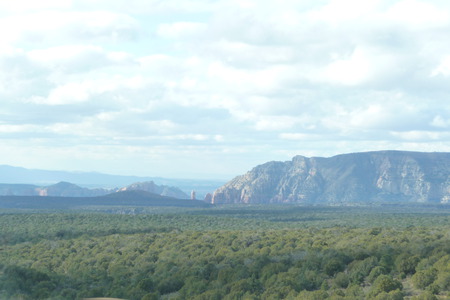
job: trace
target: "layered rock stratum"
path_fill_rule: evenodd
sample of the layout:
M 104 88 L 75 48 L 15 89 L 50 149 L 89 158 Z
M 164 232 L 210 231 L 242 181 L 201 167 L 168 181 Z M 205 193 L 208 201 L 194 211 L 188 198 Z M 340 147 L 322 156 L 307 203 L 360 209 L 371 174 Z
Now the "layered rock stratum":
M 211 201 L 215 204 L 230 203 L 294 203 L 317 204 L 369 203 L 390 202 L 450 203 L 450 153 L 433 153 L 398 151 L 377 151 L 337 155 L 331 158 L 295 156 L 291 161 L 281 162 L 270 162 L 260 165 L 243 175 L 235 178 L 215 191 Z

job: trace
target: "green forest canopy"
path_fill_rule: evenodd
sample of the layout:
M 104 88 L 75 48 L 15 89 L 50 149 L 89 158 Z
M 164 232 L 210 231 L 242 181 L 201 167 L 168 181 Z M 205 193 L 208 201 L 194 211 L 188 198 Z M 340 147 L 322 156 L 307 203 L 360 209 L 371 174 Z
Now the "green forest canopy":
M 450 217 L 447 207 L 435 206 L 321 207 L 283 206 L 226 206 L 206 209 L 108 208 L 109 213 L 97 211 L 32 211 L 2 210 L 0 216 L 1 239 L 0 262 L 0 299 L 79 299 L 87 297 L 113 297 L 127 299 L 446 299 L 450 290 Z

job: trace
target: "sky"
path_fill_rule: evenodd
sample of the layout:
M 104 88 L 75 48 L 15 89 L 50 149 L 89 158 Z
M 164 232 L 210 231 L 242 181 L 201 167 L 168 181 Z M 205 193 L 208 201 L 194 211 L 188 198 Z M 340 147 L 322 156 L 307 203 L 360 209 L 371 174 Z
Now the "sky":
M 112 174 L 182 178 L 230 179 L 268 161 L 287 161 L 296 155 L 329 157 L 337 154 L 377 150 L 450 151 L 450 2 L 446 0 L 303 0 L 216 0 L 0 0 L 0 164 L 51 170 L 92 171 Z

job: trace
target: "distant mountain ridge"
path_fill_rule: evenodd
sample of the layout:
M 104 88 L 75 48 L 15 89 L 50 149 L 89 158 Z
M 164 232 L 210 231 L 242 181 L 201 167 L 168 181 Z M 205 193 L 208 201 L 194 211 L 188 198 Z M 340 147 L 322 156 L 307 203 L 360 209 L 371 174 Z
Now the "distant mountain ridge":
M 97 207 L 173 207 L 209 207 L 212 205 L 203 201 L 186 199 L 179 199 L 160 195 L 140 190 L 131 190 L 129 191 L 120 191 L 105 195 L 93 197 L 72 197 L 50 196 L 43 197 L 41 196 L 0 196 L 0 208 L 17 209 L 79 209 Z
M 191 179 L 152 177 L 129 176 L 105 174 L 94 172 L 80 172 L 58 171 L 31 169 L 6 165 L 0 165 L 0 184 L 31 185 L 39 187 L 43 187 L 53 185 L 60 182 L 69 182 L 76 185 L 91 189 L 96 188 L 110 190 L 116 188 L 120 188 L 128 186 L 138 182 L 154 182 L 156 185 L 163 186 L 177 187 L 187 195 L 189 195 L 195 189 L 198 199 L 203 199 L 207 193 L 213 191 L 225 183 L 225 180 L 197 179 Z
M 144 191 L 157 194 L 164 196 L 172 197 L 182 199 L 187 199 L 190 197 L 185 193 L 183 192 L 179 189 L 174 187 L 170 187 L 165 185 L 160 185 L 162 186 L 157 185 L 152 181 L 145 181 L 147 182 L 142 182 L 134 183 L 126 187 L 121 188 L 117 191 L 123 192 L 121 191 Z
M 155 194 L 165 196 L 181 199 L 188 199 L 189 197 L 186 193 L 175 187 L 171 187 L 163 185 L 161 186 L 157 185 L 152 181 L 144 182 L 135 183 L 126 187 L 110 189 L 98 188 L 91 189 L 82 187 L 68 182 L 60 182 L 56 184 L 42 187 L 34 185 L 20 184 L 0 184 L 0 196 L 41 196 L 64 197 L 93 197 L 102 196 L 117 192 L 134 190 L 138 190 Z
M 292 161 L 280 162 L 273 161 L 260 165 L 243 175 L 235 178 L 215 191 L 211 203 L 297 203 L 320 204 L 355 203 L 396 202 L 444 203 L 450 203 L 450 153 L 433 153 L 398 151 L 377 151 L 337 155 L 331 158 L 295 156 Z

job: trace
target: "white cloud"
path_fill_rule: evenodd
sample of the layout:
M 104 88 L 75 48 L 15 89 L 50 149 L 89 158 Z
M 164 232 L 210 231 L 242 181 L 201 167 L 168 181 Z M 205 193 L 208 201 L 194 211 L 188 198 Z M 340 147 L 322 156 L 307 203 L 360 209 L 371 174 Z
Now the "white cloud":
M 350 22 L 361 21 L 369 17 L 369 18 L 373 17 L 374 10 L 376 12 L 381 1 L 377 0 L 368 0 L 364 1 L 352 0 L 332 0 L 315 10 L 311 11 L 308 15 L 312 19 L 334 24 L 335 25 L 339 25 L 343 22 Z
M 213 173 L 225 169 L 236 174 L 257 163 L 277 159 L 283 160 L 294 154 L 323 155 L 376 149 L 449 150 L 448 135 L 450 126 L 448 96 L 450 89 L 446 80 L 450 73 L 448 32 L 450 5 L 440 1 L 396 0 L 290 1 L 188 0 L 146 1 L 142 0 L 48 1 L 40 7 L 31 3 L 22 9 L 17 6 L 2 10 L 0 18 L 0 102 L 0 138 L 8 138 L 12 145 L 22 146 L 24 137 L 35 149 L 36 161 L 45 158 L 42 153 L 54 153 L 53 165 L 65 160 L 61 144 L 72 145 L 71 155 L 79 157 L 73 168 L 83 165 L 82 160 L 104 157 L 105 165 L 115 165 L 114 159 L 123 161 L 119 170 L 126 170 L 128 164 L 142 170 L 179 170 L 180 166 L 191 167 L 199 163 L 199 157 L 209 159 L 204 172 Z M 19 153 L 11 146 L 2 163 L 17 162 Z M 178 154 L 180 159 L 166 158 Z M 73 151 L 86 151 L 77 156 Z M 329 142 L 337 146 L 330 149 Z
M 0 133 L 8 133 L 6 134 L 16 133 L 33 132 L 37 131 L 40 127 L 35 125 L 26 124 L 18 125 L 12 125 L 4 124 L 6 125 L 0 124 Z
M 100 46 L 86 45 L 65 45 L 50 48 L 33 50 L 27 53 L 30 60 L 41 67 L 46 68 L 52 71 L 57 72 L 59 76 L 63 73 L 67 74 L 80 72 L 91 71 L 97 68 L 104 68 L 112 65 L 129 64 L 134 64 L 132 57 L 128 54 L 123 52 L 105 52 Z
M 269 64 L 287 64 L 295 62 L 296 52 L 293 47 L 282 45 L 255 45 L 247 43 L 225 40 L 219 40 L 211 43 L 205 51 L 209 55 L 213 55 L 217 58 L 223 59 L 227 63 L 233 66 L 238 66 L 245 67 L 250 69 L 263 67 Z
M 176 135 L 166 136 L 163 138 L 170 140 L 188 140 L 201 141 L 205 141 L 211 138 L 207 135 L 201 134 L 183 134 L 181 135 Z
M 431 72 L 431 76 L 434 77 L 440 75 L 447 77 L 450 75 L 450 55 L 444 57 L 436 68 Z
M 178 127 L 178 126 L 174 121 L 170 120 L 158 120 L 154 121 L 149 121 L 145 122 L 145 123 L 150 131 L 151 132 L 155 132 L 163 134 L 166 134 L 175 131 Z
M 103 50 L 98 46 L 86 45 L 65 45 L 44 49 L 39 49 L 33 50 L 28 53 L 31 59 L 43 63 L 54 62 L 59 63 L 71 60 L 86 53 L 102 54 Z
M 89 91 L 90 87 L 84 84 L 74 83 L 71 83 L 58 87 L 51 91 L 47 100 L 45 103 L 47 104 L 54 105 L 81 102 L 87 101 L 89 98 Z
M 111 77 L 73 82 L 61 83 L 50 90 L 47 96 L 33 96 L 28 99 L 29 102 L 38 104 L 51 105 L 65 105 L 92 101 L 96 101 L 96 97 L 110 93 L 116 92 L 120 94 L 130 88 L 135 89 L 140 87 L 143 85 L 142 80 L 138 77 L 125 78 L 118 76 L 113 76 Z M 122 105 L 134 100 L 125 99 L 118 97 L 110 100 L 114 103 L 116 102 Z M 122 101 L 126 101 L 123 103 L 119 103 Z
M 403 0 L 405 1 L 400 1 L 393 4 L 386 13 L 386 16 L 392 21 L 403 26 L 410 26 L 414 28 L 422 29 L 432 27 L 439 27 L 447 25 L 450 23 L 450 15 L 448 10 L 449 8 L 448 3 L 435 1 L 431 1 Z
M 54 44 L 69 41 L 90 41 L 117 42 L 131 40 L 135 39 L 139 33 L 138 24 L 135 19 L 123 14 L 104 11 L 81 12 L 73 11 L 39 11 L 39 12 L 0 18 L 0 33 L 2 36 L 2 43 L 8 44 L 17 44 L 26 43 L 38 45 L 43 44 Z
M 255 127 L 256 130 L 265 131 L 278 131 L 283 130 L 290 129 L 300 121 L 297 118 L 289 116 L 260 116 L 256 122 Z
M 163 14 L 183 14 L 194 13 L 194 14 L 210 12 L 217 8 L 219 1 L 213 0 L 185 0 L 181 1 L 177 0 L 113 0 L 78 0 L 74 3 L 74 7 L 89 10 L 96 10 L 100 8 L 105 9 L 139 15 L 149 15 L 151 16 Z
M 372 66 L 371 65 L 371 57 L 367 56 L 363 51 L 359 49 L 355 49 L 354 53 L 347 59 L 339 59 L 333 62 L 328 66 L 326 68 L 324 72 L 318 76 L 319 81 L 321 78 L 328 79 L 332 82 L 341 83 L 347 85 L 356 85 L 366 81 L 371 77 Z
M 32 103 L 51 105 L 63 105 L 84 102 L 88 101 L 92 92 L 93 92 L 93 87 L 88 83 L 68 83 L 63 85 L 62 85 L 55 88 L 50 91 L 48 97 L 37 96 L 33 96 L 28 100 Z
M 214 61 L 209 64 L 207 72 L 208 78 L 214 84 L 217 89 L 228 89 L 232 87 L 234 92 L 238 92 L 242 93 L 244 92 L 258 94 L 265 93 L 280 88 L 281 84 L 285 79 L 286 73 L 289 75 L 289 67 L 281 65 L 270 65 L 263 69 L 251 70 L 240 68 L 236 68 L 223 63 L 219 61 Z
M 281 133 L 279 136 L 280 139 L 284 140 L 301 141 L 305 141 L 316 140 L 320 138 L 320 136 L 319 135 L 303 133 Z
M 50 9 L 66 9 L 72 7 L 72 0 L 43 0 L 39 1 L 19 0 L 15 0 L 13 1 L 0 1 L 0 10 L 3 12 L 11 12 L 16 13 L 20 12 L 37 10 Z
M 195 22 L 175 22 L 177 23 L 160 24 L 157 29 L 157 34 L 164 38 L 179 39 L 184 40 L 182 39 L 187 39 L 198 38 L 205 34 L 207 30 L 207 25 L 203 23 Z
M 391 135 L 397 138 L 408 141 L 414 141 L 418 142 L 423 141 L 439 141 L 441 140 L 450 138 L 450 133 L 448 132 L 441 132 L 419 131 L 408 131 L 406 132 L 391 132 Z
M 434 117 L 431 123 L 432 126 L 445 129 L 450 128 L 450 118 L 446 119 L 440 115 L 436 115 L 438 116 Z

